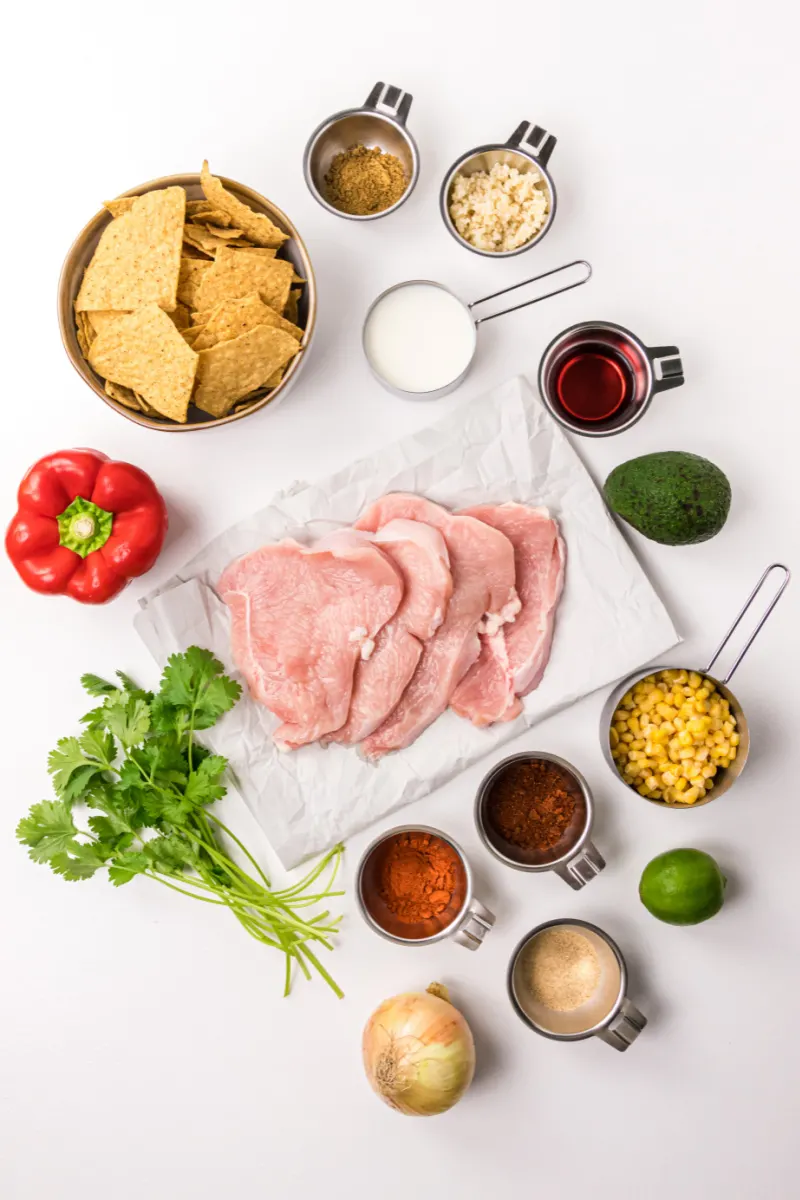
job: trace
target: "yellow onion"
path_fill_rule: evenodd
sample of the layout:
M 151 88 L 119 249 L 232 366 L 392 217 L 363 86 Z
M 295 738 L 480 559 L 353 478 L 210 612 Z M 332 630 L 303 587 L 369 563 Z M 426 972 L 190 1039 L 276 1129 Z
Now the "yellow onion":
M 450 1002 L 447 988 L 433 982 L 426 992 L 401 994 L 383 1002 L 370 1017 L 363 1034 L 363 1059 L 368 1079 L 374 1091 L 390 1106 L 407 1115 L 429 1116 L 445 1112 L 459 1101 L 472 1081 L 475 1065 L 475 1050 L 472 1034 L 466 1020 Z

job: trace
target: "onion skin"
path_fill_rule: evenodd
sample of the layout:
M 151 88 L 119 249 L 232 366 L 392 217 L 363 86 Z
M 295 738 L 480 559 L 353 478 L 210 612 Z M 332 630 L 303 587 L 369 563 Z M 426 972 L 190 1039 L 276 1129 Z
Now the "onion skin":
M 405 1115 L 420 1116 L 438 1115 L 453 1107 L 462 1097 L 472 1081 L 475 1065 L 475 1049 L 471 1031 L 464 1017 L 449 1001 L 446 988 L 433 983 L 427 992 L 405 993 L 384 1001 L 371 1016 L 364 1030 L 362 1045 L 364 1066 L 371 1087 L 386 1104 Z

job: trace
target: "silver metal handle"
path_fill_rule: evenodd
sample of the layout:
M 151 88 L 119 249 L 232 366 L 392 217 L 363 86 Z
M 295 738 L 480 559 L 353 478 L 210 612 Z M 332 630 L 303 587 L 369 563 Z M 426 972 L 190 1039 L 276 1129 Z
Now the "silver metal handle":
M 783 581 L 724 679 L 721 683 L 728 684 L 787 587 L 791 577 L 791 570 L 782 563 L 774 563 L 766 568 L 744 605 L 715 651 L 704 672 L 709 675 L 717 660 L 749 609 L 771 572 L 775 570 L 783 572 L 784 576 Z
M 591 265 L 585 260 L 575 260 L 572 262 L 517 283 L 473 302 L 467 306 L 470 311 L 482 304 L 520 288 L 578 266 L 583 266 L 586 270 L 585 276 L 575 282 L 568 284 L 530 300 L 485 317 L 476 318 L 476 325 L 518 310 L 586 283 L 591 278 L 592 272 Z
M 625 997 L 617 1014 L 609 1025 L 598 1031 L 598 1036 L 618 1051 L 624 1052 L 636 1039 L 647 1024 L 647 1018 Z
M 494 925 L 496 919 L 493 913 L 480 903 L 477 899 L 473 899 L 470 908 L 458 930 L 453 935 L 455 942 L 473 951 L 479 949 L 486 935 Z
M 684 382 L 683 368 L 678 348 L 674 346 L 662 346 L 664 347 L 647 348 L 647 354 L 653 368 L 653 392 L 655 393 L 681 386 Z M 655 374 L 655 366 L 661 362 L 661 379 L 656 379 Z
M 591 842 L 587 842 L 578 855 L 564 863 L 557 865 L 554 869 L 557 874 L 575 890 L 579 890 L 598 875 L 606 866 L 605 859 Z
M 556 137 L 541 127 L 530 122 L 523 121 L 515 130 L 506 144 L 510 148 L 524 148 L 526 152 L 530 152 L 537 162 L 546 167 L 554 149 L 557 141 Z
M 412 95 L 393 85 L 385 85 L 381 80 L 375 84 L 365 102 L 364 107 L 374 109 L 382 108 L 388 110 L 389 114 L 401 125 L 405 125 L 413 99 Z

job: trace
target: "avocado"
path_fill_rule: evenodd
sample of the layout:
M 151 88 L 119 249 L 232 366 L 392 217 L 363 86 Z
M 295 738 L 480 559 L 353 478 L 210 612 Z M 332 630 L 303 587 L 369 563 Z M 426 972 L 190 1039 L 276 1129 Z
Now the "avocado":
M 604 485 L 605 498 L 610 508 L 646 537 L 662 544 L 681 545 L 703 542 L 715 536 L 725 524 L 731 503 L 731 489 L 727 477 L 715 464 L 704 458 L 687 452 L 669 451 L 649 454 L 622 463 L 611 472 Z

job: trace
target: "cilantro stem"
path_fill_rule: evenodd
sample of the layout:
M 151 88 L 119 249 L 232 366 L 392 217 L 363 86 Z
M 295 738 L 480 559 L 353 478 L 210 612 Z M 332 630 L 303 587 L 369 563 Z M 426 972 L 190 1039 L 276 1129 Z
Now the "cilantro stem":
M 245 855 L 255 868 L 267 888 L 270 888 L 270 881 L 258 863 L 253 856 L 236 835 L 218 818 L 212 812 L 207 812 L 205 815 L 207 819 L 212 820 L 239 848 Z

